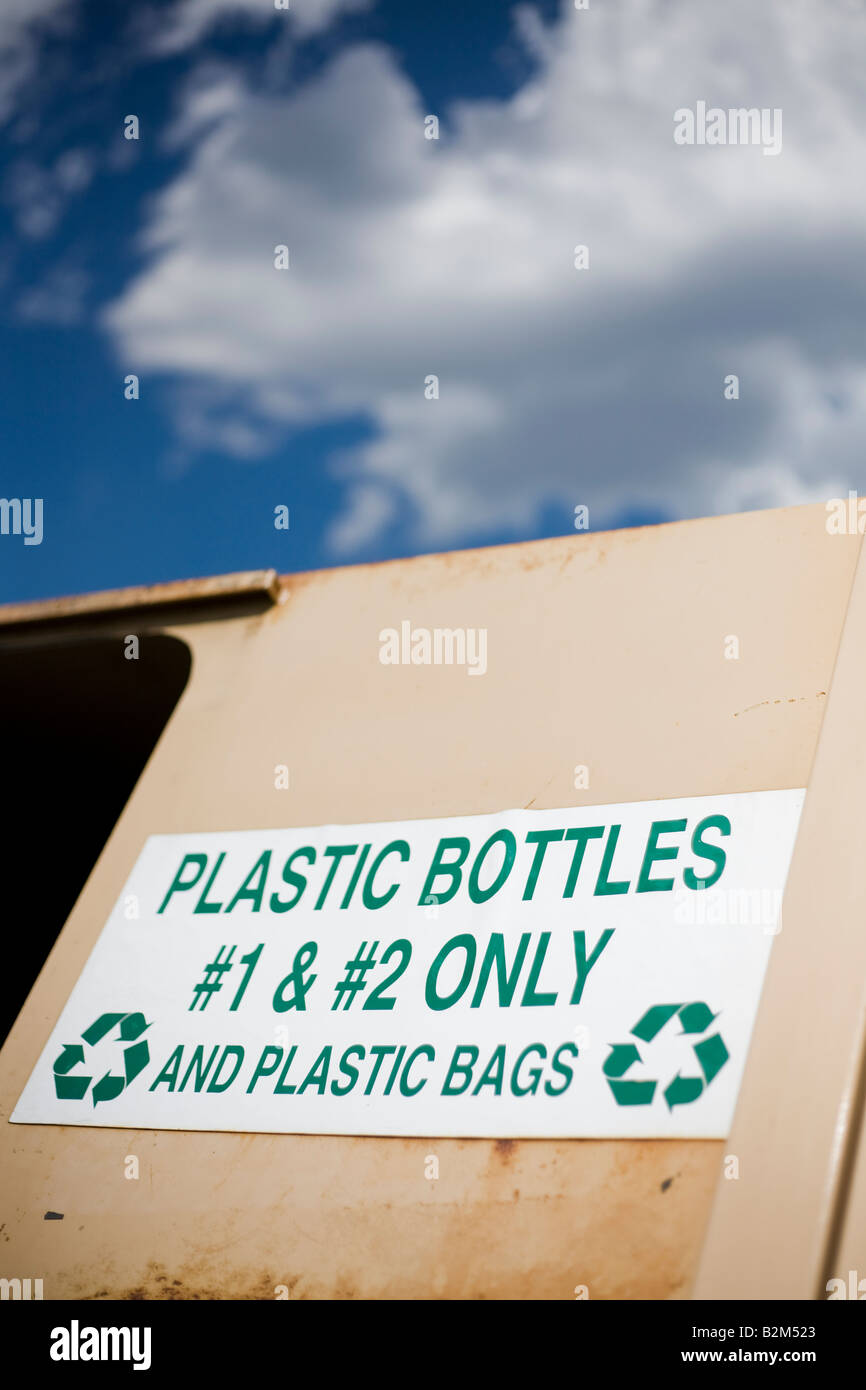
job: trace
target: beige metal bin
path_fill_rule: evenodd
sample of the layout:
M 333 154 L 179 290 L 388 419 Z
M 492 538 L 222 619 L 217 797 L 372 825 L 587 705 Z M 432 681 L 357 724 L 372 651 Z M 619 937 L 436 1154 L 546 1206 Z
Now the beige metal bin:
M 62 927 L 0 1055 L 0 1275 L 42 1278 L 45 1298 L 272 1298 L 280 1285 L 294 1298 L 572 1298 L 579 1284 L 595 1299 L 817 1297 L 835 1269 L 866 1268 L 866 1184 L 856 1151 L 861 1130 L 866 954 L 862 890 L 866 850 L 866 568 L 858 568 L 859 536 L 829 536 L 819 505 L 280 577 L 265 573 L 0 609 L 0 656 L 7 692 L 6 739 L 19 743 L 6 803 L 13 810 L 6 876 L 23 880 L 7 905 L 40 961 L 56 929 Z M 148 835 L 158 833 L 373 821 L 803 787 L 808 794 L 732 1136 L 726 1141 L 376 1139 L 11 1125 L 6 1121 Z M 444 667 L 394 674 L 378 662 L 377 631 L 409 615 L 416 624 L 486 627 L 494 658 L 483 681 Z M 110 676 L 111 658 L 131 634 L 143 643 L 134 681 Z M 90 793 L 102 796 L 108 823 L 75 835 Z M 591 767 L 591 789 L 574 791 L 574 764 Z M 141 1181 L 123 1181 L 126 1155 L 140 1157 Z M 720 1177 L 726 1153 L 740 1159 L 738 1182 Z M 66 921 L 52 919 L 92 869 Z M 291 768 L 290 791 L 274 789 L 274 765 Z M 425 1155 L 436 1150 L 441 1180 L 425 1181 Z M 53 871 L 32 872 L 34 836 Z M 727 635 L 738 635 L 740 659 L 723 659 Z M 44 737 L 52 751 L 46 766 L 34 741 Z

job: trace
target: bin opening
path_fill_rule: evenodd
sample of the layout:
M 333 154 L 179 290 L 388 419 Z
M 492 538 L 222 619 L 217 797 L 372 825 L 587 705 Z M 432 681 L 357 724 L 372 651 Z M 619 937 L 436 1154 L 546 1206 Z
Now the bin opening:
M 0 1045 L 4 1041 L 186 685 L 192 665 L 189 647 L 177 638 L 161 634 L 139 634 L 137 659 L 128 659 L 123 635 L 55 638 L 36 643 L 12 642 L 0 648 L 0 716 L 5 734 L 4 920 L 18 943 L 13 968 L 0 971 Z

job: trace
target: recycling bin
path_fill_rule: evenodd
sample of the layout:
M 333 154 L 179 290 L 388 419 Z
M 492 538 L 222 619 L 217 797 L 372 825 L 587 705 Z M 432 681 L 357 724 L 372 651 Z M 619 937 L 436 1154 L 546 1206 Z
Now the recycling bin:
M 864 946 L 860 928 L 865 584 L 858 534 L 830 534 L 824 507 L 806 506 L 301 574 L 257 573 L 0 608 L 9 823 L 6 926 L 21 946 L 4 985 L 5 1042 L 0 1055 L 0 1276 L 51 1299 L 560 1299 L 813 1298 L 866 1266 L 861 1168 Z M 770 931 L 731 926 L 742 956 L 711 955 L 724 933 L 708 914 L 718 865 L 744 866 L 735 890 L 768 893 Z M 671 956 L 671 987 L 647 983 L 656 931 Z

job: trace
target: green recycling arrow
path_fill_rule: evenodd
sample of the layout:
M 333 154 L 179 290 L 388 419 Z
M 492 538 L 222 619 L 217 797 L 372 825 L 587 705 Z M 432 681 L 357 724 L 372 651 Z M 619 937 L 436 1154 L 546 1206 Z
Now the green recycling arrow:
M 618 1104 L 623 1105 L 636 1105 L 649 1104 L 653 1100 L 657 1083 L 653 1081 L 625 1080 L 620 1079 L 634 1063 L 641 1061 L 639 1050 L 634 1043 L 612 1045 L 610 1054 L 604 1063 L 603 1070 Z
M 94 1106 L 116 1098 L 149 1063 L 149 1048 L 146 1040 L 140 1036 L 150 1027 L 141 1012 L 126 1013 L 103 1013 L 80 1036 L 92 1048 L 108 1037 L 114 1028 L 119 1028 L 116 1040 L 127 1044 L 123 1050 L 123 1076 L 107 1071 L 93 1087 L 91 1093 Z M 93 1079 L 91 1075 L 81 1073 L 71 1074 L 74 1068 L 85 1063 L 85 1050 L 81 1043 L 66 1044 L 53 1065 L 56 1098 L 66 1100 L 80 1100 L 84 1098 Z
M 679 1072 L 662 1092 L 669 1110 L 677 1106 L 692 1103 L 699 1097 L 729 1059 L 729 1052 L 719 1032 L 693 1043 L 693 1050 L 700 1068 L 701 1076 L 684 1076 Z M 654 1098 L 658 1082 L 654 1080 L 623 1079 L 632 1066 L 643 1061 L 640 1051 L 633 1042 L 610 1044 L 611 1050 L 603 1065 L 603 1072 L 617 1104 L 625 1106 L 651 1104 Z M 642 1042 L 651 1043 L 673 1018 L 679 1018 L 681 1035 L 705 1034 L 717 1017 L 705 1002 L 698 1001 L 682 1004 L 660 1004 L 649 1007 L 630 1032 Z

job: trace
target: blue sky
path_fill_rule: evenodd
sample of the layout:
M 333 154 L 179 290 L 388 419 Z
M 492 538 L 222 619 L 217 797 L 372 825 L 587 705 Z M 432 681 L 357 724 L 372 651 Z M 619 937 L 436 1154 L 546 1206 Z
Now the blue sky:
M 865 9 L 857 0 L 730 0 L 594 0 L 579 13 L 570 1 L 440 0 L 432 7 L 395 0 L 292 0 L 288 14 L 269 0 L 166 0 L 133 6 L 84 0 L 5 0 L 0 25 L 0 312 L 3 445 L 0 496 L 44 499 L 43 543 L 0 535 L 0 602 L 273 565 L 287 571 L 572 532 L 575 505 L 588 505 L 592 529 L 828 498 L 861 486 L 866 413 Z M 674 111 L 698 102 L 782 110 L 785 140 L 777 157 L 755 147 L 677 147 L 672 138 Z M 575 244 L 590 246 L 589 270 L 574 269 Z M 124 400 L 126 374 L 139 375 L 140 399 Z M 740 399 L 724 399 L 726 374 L 740 376 Z M 274 269 L 275 245 L 289 245 L 290 269 Z M 122 138 L 126 115 L 139 116 L 140 139 Z M 290 530 L 274 530 L 276 506 L 290 507 Z M 425 118 L 439 119 L 439 140 L 425 140 Z M 429 374 L 439 376 L 439 399 L 424 396 Z

